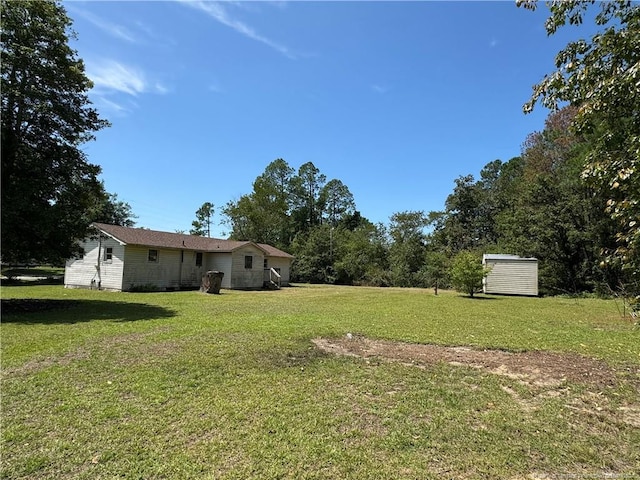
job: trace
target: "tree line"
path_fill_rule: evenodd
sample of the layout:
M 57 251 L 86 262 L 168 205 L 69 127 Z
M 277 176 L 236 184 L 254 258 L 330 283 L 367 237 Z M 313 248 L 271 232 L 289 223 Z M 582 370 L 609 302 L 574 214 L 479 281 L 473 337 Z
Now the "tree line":
M 534 86 L 532 96 L 522 109 L 527 113 L 539 104 L 552 110 L 542 131 L 533 133 L 524 141 L 521 156 L 506 161 L 494 160 L 483 167 L 477 180 L 471 174 L 459 177 L 441 212 L 408 211 L 393 213 L 387 225 L 372 223 L 358 211 L 349 188 L 339 179 L 328 180 L 311 161 L 295 170 L 282 159 L 274 160 L 253 183 L 251 192 L 225 205 L 221 211 L 233 238 L 269 243 L 295 254 L 294 278 L 300 281 L 357 284 L 411 286 L 447 285 L 455 277 L 449 267 L 453 258 L 466 252 L 506 252 L 539 258 L 541 290 L 547 293 L 620 290 L 640 304 L 640 72 L 640 4 L 624 0 L 596 3 L 588 1 L 548 2 L 549 16 L 544 26 L 550 36 L 565 25 L 578 25 L 595 8 L 595 21 L 602 29 L 589 39 L 570 42 L 555 58 L 556 69 Z M 81 60 L 68 44 L 74 33 L 62 2 L 52 0 L 1 1 L 1 61 L 2 262 L 32 261 L 57 263 L 73 255 L 93 220 L 132 226 L 134 216 L 129 205 L 105 190 L 98 178 L 100 167 L 90 163 L 80 147 L 108 124 L 92 106 L 87 94 L 92 86 Z M 198 211 L 191 233 L 209 236 L 213 204 L 205 203 Z M 519 0 L 517 5 L 533 10 L 538 6 L 535 0 Z
M 264 239 L 296 254 L 295 275 L 301 281 L 409 286 L 446 285 L 458 275 L 450 269 L 452 259 L 472 253 L 506 252 L 539 258 L 541 291 L 545 293 L 618 292 L 640 306 L 640 88 L 638 82 L 640 59 L 640 5 L 624 0 L 596 3 L 588 1 L 548 2 L 549 16 L 544 25 L 549 36 L 566 25 L 580 25 L 591 8 L 596 8 L 595 23 L 603 28 L 588 40 L 571 41 L 555 58 L 556 69 L 534 86 L 531 98 L 522 108 L 528 114 L 538 103 L 552 110 L 542 131 L 530 134 L 524 141 L 521 155 L 505 162 L 497 159 L 484 166 L 477 181 L 471 174 L 459 177 L 441 212 L 406 211 L 393 214 L 388 225 L 374 225 L 359 214 L 345 185 L 336 180 L 349 207 L 327 218 L 325 196 L 320 196 L 325 179 L 312 164 L 305 164 L 297 174 L 281 159 L 271 164 L 254 183 L 254 192 L 226 206 L 223 213 L 232 226 L 232 237 Z M 538 4 L 535 0 L 518 0 L 517 5 L 534 11 Z
M 355 200 L 347 185 L 337 178 L 326 182 L 326 176 L 311 162 L 303 164 L 297 171 L 282 159 L 276 159 L 254 180 L 252 192 L 227 203 L 222 210 L 223 222 L 231 228 L 230 238 L 271 244 L 291 253 L 296 257 L 293 274 L 295 280 L 304 282 L 413 287 L 449 287 L 451 262 L 460 252 L 474 252 L 479 260 L 482 253 L 510 253 L 539 259 L 540 291 L 551 294 L 593 291 L 610 292 L 632 281 L 628 272 L 617 266 L 603 262 L 603 252 L 610 252 L 616 248 L 616 222 L 606 211 L 596 190 L 581 177 L 585 155 L 590 147 L 588 136 L 575 133 L 570 128 L 578 109 L 570 106 L 548 115 L 543 131 L 530 134 L 524 142 L 521 156 L 506 161 L 494 160 L 483 167 L 477 180 L 470 174 L 458 177 L 442 211 L 406 211 L 394 213 L 387 224 L 373 224 L 357 210 Z

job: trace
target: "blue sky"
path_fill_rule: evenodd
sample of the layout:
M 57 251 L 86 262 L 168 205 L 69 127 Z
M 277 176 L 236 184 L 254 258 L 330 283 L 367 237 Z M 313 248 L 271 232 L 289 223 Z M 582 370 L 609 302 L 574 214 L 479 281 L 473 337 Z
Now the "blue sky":
M 112 126 L 98 133 L 96 140 L 84 146 L 90 162 L 100 165 L 106 189 L 131 205 L 139 226 L 166 231 L 189 230 L 197 209 L 207 200 L 216 206 L 214 236 L 224 236 L 229 228 L 219 224 L 221 207 L 252 190 L 252 183 L 275 158 L 282 158 L 296 169 L 309 160 L 329 179 L 339 179 L 353 192 L 358 210 L 371 221 L 386 223 L 395 211 L 442 209 L 458 175 L 477 174 L 489 161 L 517 156 L 527 135 L 542 128 L 547 112 L 539 106 L 531 115 L 522 114 L 522 104 L 529 99 L 532 85 L 553 69 L 554 56 L 570 39 L 589 36 L 588 25 L 567 28 L 548 39 L 544 30 L 546 6 L 532 12 L 516 7 L 514 2 L 453 2 L 159 1 L 127 2 L 76 1 L 64 3 L 79 39 L 72 42 L 95 85 L 89 97 Z

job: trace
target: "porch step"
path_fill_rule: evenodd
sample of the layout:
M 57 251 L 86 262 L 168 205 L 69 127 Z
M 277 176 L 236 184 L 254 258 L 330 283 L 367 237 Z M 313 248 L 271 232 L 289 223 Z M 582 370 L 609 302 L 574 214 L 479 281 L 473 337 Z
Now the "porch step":
M 265 289 L 272 290 L 276 290 L 280 289 L 279 285 L 276 283 L 272 281 L 265 281 L 263 286 L 264 286 Z

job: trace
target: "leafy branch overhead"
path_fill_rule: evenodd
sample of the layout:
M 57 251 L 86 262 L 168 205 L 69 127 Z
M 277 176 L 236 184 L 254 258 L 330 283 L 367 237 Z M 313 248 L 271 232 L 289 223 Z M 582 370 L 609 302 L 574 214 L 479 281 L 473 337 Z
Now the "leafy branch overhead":
M 618 264 L 631 272 L 636 283 L 640 282 L 640 225 L 640 3 L 617 0 L 598 3 L 599 11 L 595 17 L 595 23 L 604 28 L 589 40 L 581 39 L 570 43 L 556 56 L 555 63 L 557 69 L 533 87 L 532 97 L 524 106 L 524 112 L 530 112 L 537 102 L 554 110 L 563 102 L 576 106 L 577 112 L 572 128 L 589 139 L 590 147 L 586 154 L 582 176 L 596 189 L 603 200 L 607 213 L 617 222 L 616 247 L 605 252 L 607 264 Z M 545 24 L 548 35 L 552 35 L 564 25 L 581 25 L 594 1 L 549 1 L 550 15 Z M 521 1 L 520 5 L 534 10 L 537 2 Z

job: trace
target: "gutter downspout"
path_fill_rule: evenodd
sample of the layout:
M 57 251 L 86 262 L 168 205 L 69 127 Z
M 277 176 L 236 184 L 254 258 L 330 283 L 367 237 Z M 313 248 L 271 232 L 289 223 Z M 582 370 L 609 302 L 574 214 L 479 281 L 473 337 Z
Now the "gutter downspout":
M 97 261 L 96 268 L 98 280 L 98 290 L 101 290 L 101 267 L 102 245 L 102 236 L 103 235 L 99 234 L 99 244 Z

